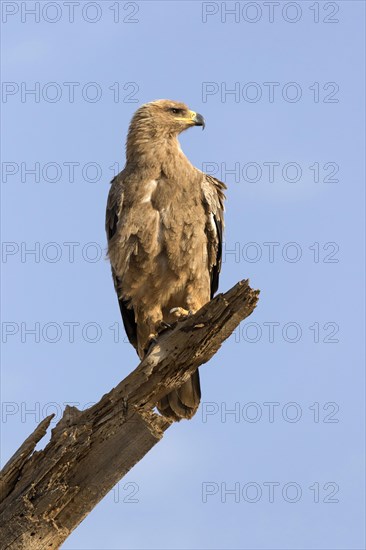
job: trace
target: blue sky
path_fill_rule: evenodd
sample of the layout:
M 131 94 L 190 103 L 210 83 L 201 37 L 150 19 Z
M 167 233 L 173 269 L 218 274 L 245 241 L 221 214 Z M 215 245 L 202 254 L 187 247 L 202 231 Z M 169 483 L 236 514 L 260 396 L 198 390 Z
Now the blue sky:
M 360 1 L 267 3 L 259 2 L 101 2 L 75 5 L 73 20 L 66 3 L 2 2 L 2 138 L 2 423 L 2 460 L 3 464 L 44 416 L 55 411 L 58 420 L 65 403 L 76 403 L 81 409 L 96 401 L 137 365 L 137 355 L 125 340 L 105 252 L 104 215 L 110 180 L 117 166 L 124 165 L 124 143 L 129 120 L 139 104 L 158 98 L 178 99 L 205 116 L 206 131 L 192 129 L 181 137 L 182 148 L 196 167 L 208 169 L 227 182 L 226 235 L 220 292 L 246 277 L 261 291 L 259 306 L 207 365 L 201 367 L 202 406 L 193 420 L 173 426 L 161 441 L 93 511 L 63 545 L 64 550 L 135 549 L 364 549 L 364 184 L 364 3 Z M 40 9 L 34 16 L 26 9 Z

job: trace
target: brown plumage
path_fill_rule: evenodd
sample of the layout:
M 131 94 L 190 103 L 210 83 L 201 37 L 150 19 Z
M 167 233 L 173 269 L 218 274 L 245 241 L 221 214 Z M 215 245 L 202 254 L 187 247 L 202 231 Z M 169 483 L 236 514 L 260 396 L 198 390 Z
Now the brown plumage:
M 113 179 L 108 199 L 106 218 L 106 227 L 108 242 L 108 252 L 112 267 L 112 273 L 124 324 L 128 337 L 142 359 L 161 330 L 181 315 L 196 311 L 212 298 L 217 289 L 221 262 L 223 219 L 224 184 L 194 167 L 182 152 L 177 137 L 183 131 L 194 125 L 205 126 L 202 116 L 190 111 L 185 104 L 167 100 L 159 100 L 141 106 L 133 116 L 128 133 L 126 149 L 126 165 L 123 171 Z M 162 399 L 157 405 L 160 412 L 171 419 L 192 418 L 201 400 L 198 370 L 188 382 Z

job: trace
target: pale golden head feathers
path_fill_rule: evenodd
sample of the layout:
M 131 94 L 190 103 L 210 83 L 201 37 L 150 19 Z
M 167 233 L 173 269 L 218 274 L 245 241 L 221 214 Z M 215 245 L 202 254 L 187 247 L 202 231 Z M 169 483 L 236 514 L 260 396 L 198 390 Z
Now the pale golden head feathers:
M 161 99 L 143 105 L 136 111 L 131 121 L 129 132 L 142 132 L 151 138 L 155 136 L 176 136 L 183 131 L 193 126 L 200 126 L 204 127 L 205 124 L 202 115 L 190 110 L 185 103 L 170 100 Z
M 204 129 L 205 123 L 202 115 L 190 110 L 186 104 L 172 100 L 160 99 L 143 105 L 135 112 L 132 118 L 129 129 L 126 146 L 127 160 L 136 160 L 140 155 L 155 154 L 158 146 L 162 151 L 162 148 L 167 141 L 176 140 L 177 136 L 185 130 L 193 126 L 202 126 Z

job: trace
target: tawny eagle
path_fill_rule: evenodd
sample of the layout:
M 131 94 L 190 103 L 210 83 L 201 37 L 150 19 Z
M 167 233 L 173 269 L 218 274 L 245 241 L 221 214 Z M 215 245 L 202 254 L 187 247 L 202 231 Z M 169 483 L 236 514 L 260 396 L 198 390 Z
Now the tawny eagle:
M 130 124 L 126 146 L 126 166 L 113 180 L 108 199 L 106 217 L 106 227 L 108 242 L 108 254 L 111 262 L 113 279 L 126 332 L 130 342 L 136 349 L 140 358 L 144 357 L 149 347 L 162 329 L 182 315 L 197 311 L 212 298 L 218 287 L 222 250 L 224 183 L 194 167 L 181 150 L 178 137 L 181 132 L 193 126 L 204 126 L 203 116 L 190 110 L 184 103 L 167 100 L 157 100 L 141 106 L 135 113 Z M 165 416 L 174 420 L 192 417 L 198 408 L 201 396 L 198 370 L 189 380 L 176 390 L 169 393 L 157 404 L 158 410 Z

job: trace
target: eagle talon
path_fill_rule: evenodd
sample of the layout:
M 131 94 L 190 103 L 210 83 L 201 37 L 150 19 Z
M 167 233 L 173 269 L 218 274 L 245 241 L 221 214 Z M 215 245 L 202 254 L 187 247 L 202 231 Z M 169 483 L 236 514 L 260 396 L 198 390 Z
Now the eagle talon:
M 162 321 L 160 322 L 160 326 L 163 330 L 167 329 L 171 329 L 173 328 L 172 325 L 164 321 Z
M 174 307 L 168 312 L 171 314 L 175 316 L 178 320 L 182 320 L 190 315 L 192 312 L 185 309 L 181 307 Z
M 145 356 L 149 354 L 152 350 L 154 346 L 158 343 L 157 337 L 155 336 L 150 336 L 148 340 L 148 342 L 144 349 L 144 352 Z

